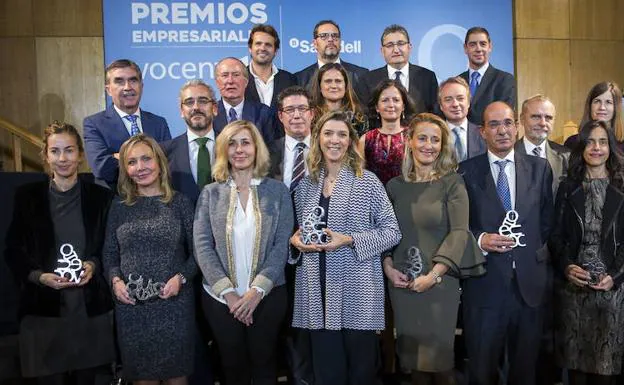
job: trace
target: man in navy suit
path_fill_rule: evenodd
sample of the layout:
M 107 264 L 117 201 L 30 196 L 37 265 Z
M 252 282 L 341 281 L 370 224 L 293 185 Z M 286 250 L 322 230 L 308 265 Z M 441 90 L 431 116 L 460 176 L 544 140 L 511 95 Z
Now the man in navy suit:
M 250 80 L 247 85 L 244 99 L 262 103 L 276 110 L 277 108 L 277 98 L 280 92 L 284 89 L 297 84 L 296 77 L 289 72 L 276 67 L 273 61 L 280 47 L 280 40 L 276 30 L 273 26 L 264 24 L 258 24 L 252 28 L 248 42 L 248 46 L 251 59 L 248 69 L 250 76 Z
M 517 130 L 513 109 L 504 102 L 494 102 L 484 110 L 484 122 L 481 133 L 487 144 L 488 152 L 462 162 L 459 169 L 464 178 L 469 199 L 469 225 L 487 260 L 487 272 L 484 276 L 465 280 L 463 284 L 463 310 L 470 384 L 495 385 L 499 383 L 499 365 L 506 355 L 508 362 L 507 385 L 534 385 L 536 380 L 536 366 L 542 333 L 543 311 L 547 281 L 547 254 L 545 244 L 550 231 L 553 213 L 552 190 L 552 172 L 546 160 L 514 151 Z M 512 229 L 514 233 L 524 233 L 518 241 L 526 246 L 516 246 L 513 237 L 499 235 L 499 228 L 510 210 L 516 210 L 518 228 Z
M 171 139 L 169 128 L 164 118 L 140 109 L 139 105 L 143 88 L 143 84 L 141 71 L 137 64 L 127 59 L 113 61 L 106 69 L 105 86 L 107 94 L 112 98 L 113 104 L 105 110 L 85 118 L 83 124 L 86 154 L 88 162 L 97 181 L 115 190 L 118 176 L 118 153 L 122 144 L 131 136 L 142 132 L 153 137 L 158 143 Z
M 469 120 L 477 124 L 481 124 L 483 111 L 488 105 L 494 101 L 502 101 L 516 109 L 516 87 L 515 80 L 512 74 L 506 72 L 495 68 L 489 62 L 489 58 L 493 48 L 489 33 L 484 27 L 472 27 L 467 31 L 464 46 L 464 51 L 468 57 L 469 69 L 460 75 L 469 84 L 471 96 L 470 112 L 468 116 Z
M 214 120 L 213 127 L 216 136 L 222 131 L 225 126 L 232 121 L 239 120 L 246 120 L 254 123 L 259 130 L 266 144 L 270 143 L 275 139 L 283 135 L 278 128 L 274 111 L 266 105 L 252 100 L 245 100 L 245 92 L 249 79 L 249 73 L 243 62 L 236 58 L 232 57 L 227 57 L 218 62 L 215 68 L 216 84 L 219 89 L 221 95 L 221 99 L 218 103 L 217 108 L 217 115 Z
M 455 152 L 458 162 L 460 162 L 484 153 L 487 148 L 485 142 L 481 136 L 479 127 L 468 120 L 467 117 L 469 111 L 470 99 L 469 89 L 468 85 L 464 79 L 460 77 L 452 77 L 447 79 L 440 84 L 438 97 L 440 109 L 444 115 L 454 144 Z
M 313 44 L 317 54 L 317 62 L 296 73 L 295 74 L 298 84 L 309 90 L 315 75 L 319 68 L 328 63 L 339 63 L 344 67 L 349 77 L 360 102 L 365 103 L 361 82 L 368 69 L 340 60 L 339 56 L 341 49 L 341 33 L 338 24 L 332 20 L 321 20 L 315 26 L 313 32 Z
M 409 59 L 412 48 L 408 32 L 403 26 L 394 24 L 385 28 L 381 37 L 381 52 L 387 65 L 366 73 L 362 82 L 363 103 L 368 104 L 374 90 L 381 81 L 388 79 L 398 80 L 408 91 L 416 107 L 415 113 L 426 112 L 434 112 L 438 94 L 438 85 L 435 73 L 428 69 L 410 63 Z

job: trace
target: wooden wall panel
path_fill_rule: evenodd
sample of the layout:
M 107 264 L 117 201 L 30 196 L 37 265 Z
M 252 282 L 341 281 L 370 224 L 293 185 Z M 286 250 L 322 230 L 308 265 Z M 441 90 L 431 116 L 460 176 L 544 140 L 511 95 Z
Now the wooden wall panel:
M 573 116 L 570 106 L 571 91 L 570 87 L 571 69 L 569 60 L 570 54 L 570 40 L 534 39 L 517 39 L 516 44 L 516 68 L 518 88 L 518 109 L 524 100 L 538 93 L 548 96 L 554 102 L 557 112 L 556 122 L 552 138 L 563 136 L 563 124 Z
M 575 121 L 579 121 L 583 112 L 583 108 L 586 96 L 590 88 L 595 84 L 602 81 L 609 80 L 617 82 L 620 86 L 624 86 L 624 42 L 606 41 L 576 40 L 572 40 L 571 45 L 571 105 Z
M 32 0 L 0 0 L 0 36 L 4 37 L 33 36 L 32 10 Z
M 624 23 L 621 21 L 624 13 L 624 1 L 620 0 L 570 0 L 570 33 L 572 39 L 614 40 L 624 41 Z
M 570 28 L 568 23 L 570 10 L 569 7 L 569 0 L 516 0 L 514 5 L 515 15 L 515 34 L 516 38 L 545 38 L 568 39 L 570 34 Z M 552 18 L 556 18 L 556 23 Z
M 105 109 L 103 63 L 103 52 L 102 39 L 95 37 L 67 37 L 63 38 L 37 38 L 36 43 L 37 69 L 37 77 L 38 81 L 37 94 L 41 121 L 48 123 L 54 120 L 64 121 L 73 124 L 82 132 L 82 121 L 87 115 Z
M 102 0 L 33 0 L 34 27 L 36 36 L 77 36 L 88 37 L 103 36 L 102 21 Z

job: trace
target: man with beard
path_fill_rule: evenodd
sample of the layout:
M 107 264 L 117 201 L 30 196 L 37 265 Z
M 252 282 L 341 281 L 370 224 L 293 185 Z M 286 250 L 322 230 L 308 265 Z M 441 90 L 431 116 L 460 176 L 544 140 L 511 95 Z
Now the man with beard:
M 247 67 L 250 75 L 250 80 L 247 85 L 245 93 L 246 100 L 251 100 L 265 104 L 275 110 L 277 105 L 277 98 L 280 92 L 284 89 L 297 84 L 295 76 L 289 72 L 276 67 L 273 61 L 280 47 L 280 40 L 276 30 L 273 26 L 264 24 L 258 24 L 252 28 L 248 42 L 248 46 L 251 57 L 250 63 Z
M 170 141 L 163 143 L 162 147 L 168 159 L 172 184 L 174 189 L 186 195 L 195 204 L 203 186 L 212 182 L 211 171 L 215 156 L 214 149 L 216 134 L 213 128 L 213 119 L 217 112 L 217 103 L 213 89 L 200 79 L 194 79 L 186 82 L 182 87 L 179 94 L 181 116 L 185 121 L 187 128 L 186 132 Z
M 340 29 L 337 23 L 331 20 L 322 20 L 315 25 L 313 33 L 313 44 L 317 54 L 317 63 L 311 65 L 300 71 L 295 74 L 298 84 L 309 89 L 315 74 L 319 68 L 328 63 L 339 63 L 345 68 L 360 102 L 366 103 L 364 92 L 360 83 L 363 79 L 364 75 L 368 73 L 368 69 L 340 60 L 339 56 L 341 49 L 341 34 Z
M 105 69 L 105 88 L 108 95 L 112 98 L 113 104 L 105 110 L 85 118 L 83 124 L 86 156 L 93 173 L 98 183 L 108 187 L 115 191 L 118 177 L 118 153 L 121 146 L 129 137 L 140 133 L 144 133 L 151 136 L 158 142 L 170 140 L 171 136 L 166 120 L 159 116 L 140 109 L 139 105 L 143 88 L 143 84 L 141 71 L 137 64 L 127 59 L 121 59 L 113 62 Z

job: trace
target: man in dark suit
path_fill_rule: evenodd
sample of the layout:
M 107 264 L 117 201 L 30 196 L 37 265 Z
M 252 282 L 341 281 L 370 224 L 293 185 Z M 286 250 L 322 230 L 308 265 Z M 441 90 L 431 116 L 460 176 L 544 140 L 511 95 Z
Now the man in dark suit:
M 520 121 L 524 129 L 525 136 L 516 143 L 515 150 L 519 153 L 531 155 L 543 158 L 547 160 L 553 172 L 553 182 L 552 186 L 553 196 L 556 196 L 559 184 L 567 175 L 568 164 L 570 152 L 567 147 L 547 139 L 555 124 L 556 114 L 555 106 L 547 97 L 538 94 L 524 101 L 521 108 Z M 540 352 L 537 383 L 541 385 L 552 385 L 561 382 L 561 370 L 557 368 L 554 350 L 554 325 L 552 296 L 553 298 L 553 273 L 551 268 L 548 275 L 548 292 L 544 307 L 544 332 Z
M 512 74 L 506 72 L 495 68 L 489 62 L 489 58 L 492 51 L 492 44 L 489 33 L 484 27 L 472 27 L 467 31 L 464 46 L 464 51 L 468 57 L 469 69 L 460 75 L 469 84 L 471 96 L 470 112 L 468 116 L 468 120 L 481 125 L 483 111 L 488 105 L 494 101 L 503 101 L 516 109 L 516 87 L 515 80 Z
M 246 120 L 254 123 L 260 131 L 265 143 L 270 143 L 275 139 L 283 135 L 278 128 L 274 111 L 266 105 L 252 100 L 245 100 L 245 90 L 249 81 L 249 73 L 244 64 L 239 59 L 232 57 L 228 57 L 218 62 L 215 68 L 216 84 L 219 89 L 221 95 L 221 99 L 218 103 L 217 108 L 217 115 L 213 122 L 213 128 L 217 136 L 230 121 L 240 120 Z
M 248 67 L 250 78 L 245 91 L 245 99 L 262 103 L 276 110 L 277 108 L 277 98 L 279 94 L 283 89 L 297 84 L 296 77 L 289 72 L 276 67 L 273 61 L 280 47 L 280 40 L 276 30 L 271 25 L 259 24 L 252 28 L 248 42 L 249 51 L 252 59 Z
M 458 162 L 477 156 L 486 152 L 487 147 L 480 133 L 479 127 L 468 120 L 467 117 L 469 111 L 470 99 L 470 95 L 468 85 L 462 77 L 452 77 L 444 81 L 440 84 L 438 100 L 440 108 L 446 119 L 453 141 L 456 155 Z
M 434 112 L 438 94 L 438 85 L 435 73 L 428 69 L 410 63 L 409 59 L 412 48 L 408 32 L 403 26 L 394 24 L 385 28 L 381 37 L 381 52 L 387 64 L 364 75 L 362 83 L 363 103 L 368 104 L 375 88 L 382 80 L 390 79 L 399 80 L 408 91 L 415 104 L 415 113 L 426 112 Z
M 518 152 L 531 155 L 538 156 L 547 160 L 550 165 L 553 172 L 553 197 L 555 197 L 560 182 L 566 178 L 570 151 L 567 147 L 547 139 L 553 128 L 555 123 L 556 113 L 555 107 L 551 100 L 545 96 L 538 94 L 524 101 L 521 108 L 520 121 L 524 129 L 525 136 L 516 143 L 515 148 Z
M 320 67 L 327 63 L 339 63 L 344 67 L 351 81 L 352 86 L 361 102 L 364 100 L 361 83 L 363 77 L 368 71 L 368 69 L 340 60 L 339 56 L 341 48 L 341 33 L 338 24 L 332 20 L 321 20 L 315 26 L 313 32 L 313 44 L 317 52 L 317 62 L 296 73 L 295 74 L 298 84 L 310 90 L 313 78 Z
M 131 136 L 142 132 L 153 137 L 158 143 L 171 139 L 169 128 L 164 118 L 140 109 L 139 104 L 142 95 L 143 85 L 141 70 L 136 63 L 126 59 L 113 61 L 105 70 L 105 88 L 108 95 L 112 98 L 113 104 L 105 110 L 85 118 L 83 124 L 86 156 L 93 173 L 98 183 L 108 186 L 115 191 L 118 175 L 118 153 L 122 144 Z
M 547 280 L 547 256 L 545 244 L 550 231 L 553 213 L 552 190 L 552 172 L 546 160 L 514 152 L 517 130 L 514 113 L 511 107 L 503 102 L 494 102 L 484 110 L 484 122 L 481 133 L 487 144 L 488 152 L 462 162 L 459 169 L 464 178 L 469 199 L 469 226 L 487 259 L 487 272 L 484 276 L 466 279 L 463 284 L 463 310 L 470 384 L 495 385 L 499 383 L 499 366 L 504 357 L 508 358 L 509 370 L 507 376 L 507 385 L 535 385 L 536 367 L 542 333 L 543 311 Z M 517 224 L 522 227 L 512 229 L 513 233 L 524 233 L 517 246 L 513 237 L 499 235 L 499 228 L 511 210 L 517 211 Z

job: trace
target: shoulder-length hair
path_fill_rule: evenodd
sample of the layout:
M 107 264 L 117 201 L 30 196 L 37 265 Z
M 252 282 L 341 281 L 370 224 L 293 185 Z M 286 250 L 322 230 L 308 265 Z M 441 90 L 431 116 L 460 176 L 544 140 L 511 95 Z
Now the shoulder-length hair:
M 364 160 L 357 150 L 358 139 L 358 135 L 351 122 L 351 118 L 348 113 L 341 110 L 329 112 L 319 118 L 312 133 L 309 152 L 307 162 L 310 178 L 314 183 L 318 183 L 321 169 L 325 168 L 325 160 L 320 147 L 320 139 L 323 126 L 330 121 L 338 121 L 343 123 L 347 126 L 349 133 L 349 138 L 350 142 L 346 153 L 343 159 L 343 164 L 349 167 L 357 177 L 361 177 L 363 173 Z
M 214 180 L 221 183 L 227 181 L 231 174 L 231 168 L 228 157 L 228 148 L 233 136 L 243 130 L 248 130 L 251 136 L 255 146 L 255 157 L 253 173 L 253 178 L 261 178 L 267 175 L 270 164 L 270 158 L 268 149 L 257 127 L 251 122 L 244 120 L 238 120 L 226 125 L 221 133 L 217 136 L 215 146 L 215 163 L 212 169 L 212 175 Z
M 588 143 L 589 137 L 594 129 L 599 128 L 603 128 L 607 133 L 609 148 L 609 156 L 606 162 L 606 166 L 611 184 L 621 189 L 624 187 L 624 162 L 614 134 L 609 128 L 608 123 L 603 121 L 590 120 L 582 126 L 579 132 L 579 140 L 570 155 L 568 173 L 568 177 L 577 183 L 582 183 L 585 178 L 587 166 L 583 155 Z
M 418 182 L 418 167 L 415 162 L 411 144 L 418 125 L 424 123 L 429 123 L 439 127 L 441 134 L 441 150 L 433 165 L 433 170 L 430 176 L 432 180 L 438 179 L 448 174 L 457 170 L 457 163 L 453 153 L 453 147 L 450 140 L 450 130 L 444 121 L 436 115 L 429 113 L 420 113 L 411 120 L 406 136 L 404 157 L 402 167 L 402 175 L 404 179 L 409 182 Z
M 374 88 L 368 108 L 369 110 L 369 115 L 375 114 L 376 109 L 382 92 L 388 88 L 395 87 L 400 93 L 403 105 L 403 111 L 400 122 L 401 126 L 407 125 L 414 115 L 416 110 L 413 100 L 403 85 L 399 82 L 393 79 L 387 79 L 382 81 Z M 380 127 L 382 123 L 378 113 L 376 118 L 377 122 L 376 122 Z
M 340 72 L 343 78 L 345 85 L 345 94 L 341 103 L 342 104 L 341 108 L 343 111 L 350 112 L 352 116 L 352 121 L 359 124 L 366 120 L 362 107 L 352 86 L 346 69 L 340 63 L 327 63 L 320 68 L 315 74 L 312 81 L 311 90 L 313 104 L 316 106 L 315 116 L 320 117 L 329 111 L 328 107 L 321 91 L 321 84 L 324 74 L 331 70 L 336 70 Z
M 614 104 L 614 112 L 613 117 L 609 124 L 609 128 L 613 130 L 615 137 L 618 142 L 624 142 L 624 118 L 622 115 L 622 92 L 618 85 L 614 82 L 603 81 L 593 86 L 590 90 L 587 96 L 584 107 L 584 112 L 579 127 L 583 127 L 587 123 L 592 120 L 591 111 L 591 106 L 594 99 L 599 96 L 608 91 L 611 93 Z
M 143 144 L 149 147 L 158 164 L 160 170 L 159 177 L 159 186 L 162 193 L 161 202 L 168 203 L 173 199 L 174 191 L 171 186 L 169 169 L 167 159 L 159 144 L 150 136 L 141 133 L 133 136 L 123 143 L 119 152 L 119 177 L 117 189 L 120 196 L 125 204 L 129 206 L 133 205 L 136 201 L 137 196 L 139 196 L 137 184 L 130 177 L 126 169 L 128 154 L 132 148 L 139 144 Z

